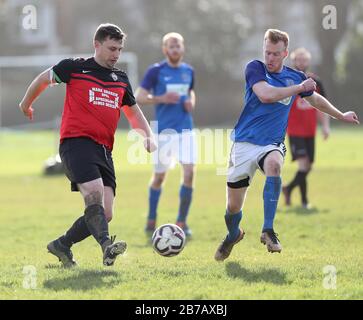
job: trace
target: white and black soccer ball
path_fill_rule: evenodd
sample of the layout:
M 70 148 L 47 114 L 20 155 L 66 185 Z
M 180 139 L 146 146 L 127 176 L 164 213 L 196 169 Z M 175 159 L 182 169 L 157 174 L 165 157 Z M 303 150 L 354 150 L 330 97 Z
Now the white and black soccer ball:
M 166 257 L 171 257 L 179 254 L 183 250 L 185 243 L 186 239 L 184 231 L 178 226 L 174 224 L 164 224 L 157 228 L 154 232 L 152 238 L 152 244 L 155 251 L 159 254 Z

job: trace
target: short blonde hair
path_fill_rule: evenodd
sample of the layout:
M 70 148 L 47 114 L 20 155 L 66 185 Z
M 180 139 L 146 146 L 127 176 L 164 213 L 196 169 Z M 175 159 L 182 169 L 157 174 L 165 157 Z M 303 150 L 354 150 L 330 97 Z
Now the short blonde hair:
M 284 42 L 286 49 L 288 48 L 289 42 L 289 37 L 288 33 L 277 29 L 268 29 L 265 34 L 264 38 L 265 42 L 266 40 L 270 40 L 272 43 L 276 44 L 281 41 Z
M 293 60 L 295 60 L 296 57 L 300 55 L 304 55 L 306 57 L 310 60 L 311 60 L 311 54 L 306 48 L 302 47 L 295 49 L 290 55 L 290 59 Z
M 168 40 L 171 39 L 175 39 L 181 41 L 183 43 L 184 43 L 184 39 L 182 35 L 178 33 L 174 32 L 170 32 L 170 33 L 165 34 L 162 39 L 162 44 L 165 46 Z

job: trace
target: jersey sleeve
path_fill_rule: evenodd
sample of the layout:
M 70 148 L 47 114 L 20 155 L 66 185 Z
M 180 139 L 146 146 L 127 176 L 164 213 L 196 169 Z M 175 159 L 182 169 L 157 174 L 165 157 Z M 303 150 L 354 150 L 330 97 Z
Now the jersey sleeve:
M 67 83 L 69 82 L 71 77 L 71 73 L 74 72 L 76 63 L 75 60 L 70 58 L 71 59 L 66 59 L 62 60 L 57 64 L 53 66 L 52 70 L 53 72 L 53 76 L 54 80 L 58 83 Z
M 159 67 L 156 65 L 152 65 L 154 66 L 149 67 L 145 74 L 143 79 L 141 83 L 141 87 L 148 91 L 152 90 L 156 85 L 159 71 Z
M 131 85 L 128 79 L 127 80 L 127 85 L 125 93 L 123 97 L 122 104 L 122 106 L 128 105 L 126 106 L 132 106 L 136 104 L 136 99 L 135 99 Z
M 315 80 L 317 84 L 317 92 L 324 97 L 326 97 L 326 92 L 324 87 L 320 79 L 319 78 Z
M 303 98 L 306 97 L 310 96 L 315 92 L 313 91 L 309 91 L 307 92 L 303 92 L 298 95 Z M 300 84 L 301 83 L 306 80 L 307 80 L 307 77 L 305 73 L 301 72 L 299 72 L 300 78 L 301 76 L 301 80 Z
M 261 62 L 257 60 L 255 60 L 247 64 L 245 71 L 246 83 L 247 83 L 249 87 L 251 87 L 255 84 L 261 81 L 266 81 L 267 83 L 266 73 L 264 68 Z

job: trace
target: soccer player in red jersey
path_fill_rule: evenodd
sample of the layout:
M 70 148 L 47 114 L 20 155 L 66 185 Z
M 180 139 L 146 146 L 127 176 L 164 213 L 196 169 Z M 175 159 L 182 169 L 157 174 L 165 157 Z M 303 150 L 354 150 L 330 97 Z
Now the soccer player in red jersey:
M 293 161 L 297 160 L 298 166 L 298 170 L 294 178 L 290 183 L 283 187 L 283 191 L 286 205 L 291 205 L 291 193 L 297 185 L 300 190 L 302 207 L 306 209 L 311 208 L 307 196 L 307 176 L 311 170 L 314 161 L 315 149 L 315 137 L 318 117 L 322 126 L 322 132 L 324 140 L 328 138 L 330 130 L 329 123 L 329 116 L 317 110 L 306 101 L 298 96 L 292 106 L 289 117 L 287 132 L 289 139 L 290 147 Z M 293 63 L 294 68 L 305 73 L 317 83 L 316 90 L 320 95 L 325 96 L 324 89 L 320 80 L 316 75 L 308 72 L 311 60 L 311 53 L 304 48 L 298 48 L 291 53 L 290 57 Z
M 18 106 L 29 119 L 33 118 L 33 103 L 42 92 L 49 86 L 61 83 L 66 83 L 66 92 L 60 132 L 60 144 L 59 151 L 67 176 L 71 182 L 71 191 L 80 191 L 85 203 L 84 215 L 77 219 L 64 235 L 49 243 L 47 247 L 50 253 L 58 257 L 65 267 L 71 267 L 76 265 L 71 249 L 72 245 L 92 235 L 101 246 L 103 254 L 103 264 L 108 266 L 113 264 L 118 255 L 124 253 L 127 246 L 125 241 L 114 242 L 114 238 L 109 236 L 108 223 L 112 218 L 116 186 L 116 181 L 112 155 L 114 137 L 120 115 L 122 109 L 132 127 L 143 135 L 145 148 L 149 152 L 155 151 L 156 147 L 152 132 L 146 119 L 136 103 L 127 75 L 115 67 L 123 48 L 126 35 L 118 26 L 109 23 L 98 26 L 93 39 L 95 51 L 94 56 L 86 59 L 79 58 L 65 59 L 38 75 L 29 86 L 24 97 Z

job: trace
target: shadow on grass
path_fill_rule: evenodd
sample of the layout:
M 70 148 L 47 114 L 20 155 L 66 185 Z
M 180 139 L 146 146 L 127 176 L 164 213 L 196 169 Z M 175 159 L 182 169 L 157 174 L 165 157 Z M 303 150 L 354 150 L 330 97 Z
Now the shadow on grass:
M 234 262 L 230 262 L 226 264 L 226 269 L 227 275 L 231 278 L 239 278 L 247 282 L 267 282 L 279 285 L 283 285 L 288 283 L 286 278 L 286 274 L 276 269 L 261 268 L 255 271 L 253 270 L 249 270 L 240 266 L 240 264 Z
M 314 214 L 322 214 L 329 213 L 330 211 L 330 209 L 325 209 L 327 208 L 321 209 L 314 207 L 314 206 L 308 209 L 305 208 L 301 206 L 290 206 L 292 207 L 287 207 L 284 209 L 280 211 L 283 213 L 289 213 L 287 214 L 294 213 L 299 215 L 303 215 L 308 216 Z
M 56 291 L 67 290 L 82 291 L 86 291 L 104 287 L 111 288 L 117 285 L 122 281 L 118 272 L 110 270 L 94 270 L 80 269 L 78 270 L 74 270 L 74 273 L 70 276 L 65 276 L 47 280 L 43 282 L 44 287 Z M 61 270 L 65 269 L 59 268 Z

